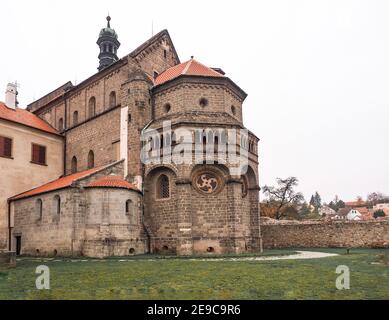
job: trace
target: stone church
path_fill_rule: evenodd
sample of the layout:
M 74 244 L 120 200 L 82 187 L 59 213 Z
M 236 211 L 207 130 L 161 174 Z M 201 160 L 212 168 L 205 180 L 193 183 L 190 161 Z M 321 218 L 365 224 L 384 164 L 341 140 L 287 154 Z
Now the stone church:
M 17 107 L 15 89 L 8 87 L 6 103 L 0 103 L 0 167 L 11 187 L 2 189 L 0 227 L 4 246 L 18 254 L 37 256 L 84 256 L 95 257 L 122 256 L 149 253 L 187 255 L 238 253 L 259 251 L 262 246 L 259 221 L 258 138 L 244 128 L 242 114 L 246 93 L 226 75 L 222 69 L 208 67 L 192 58 L 185 62 L 181 62 L 167 30 L 161 31 L 125 57 L 118 59 L 119 40 L 117 32 L 111 26 L 111 18 L 107 16 L 107 26 L 101 30 L 97 42 L 99 49 L 98 73 L 76 85 L 68 82 L 32 103 L 24 110 Z M 241 161 L 237 165 L 230 153 L 239 156 Z M 22 168 L 29 170 L 27 176 L 21 177 Z

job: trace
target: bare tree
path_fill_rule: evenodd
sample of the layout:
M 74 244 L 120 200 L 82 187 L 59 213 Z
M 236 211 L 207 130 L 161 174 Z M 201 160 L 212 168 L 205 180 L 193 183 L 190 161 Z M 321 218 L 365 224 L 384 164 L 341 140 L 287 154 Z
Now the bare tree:
M 304 200 L 302 193 L 293 191 L 298 184 L 298 179 L 295 177 L 290 177 L 286 179 L 277 178 L 278 187 L 268 186 L 264 186 L 263 193 L 268 197 L 270 201 L 273 201 L 277 203 L 277 209 L 274 217 L 278 220 L 285 216 L 285 209 L 291 206 L 298 204 Z
M 382 193 L 380 192 L 372 192 L 374 193 L 370 193 L 367 197 L 367 200 L 370 204 L 374 206 L 375 205 L 388 199 L 389 198 Z

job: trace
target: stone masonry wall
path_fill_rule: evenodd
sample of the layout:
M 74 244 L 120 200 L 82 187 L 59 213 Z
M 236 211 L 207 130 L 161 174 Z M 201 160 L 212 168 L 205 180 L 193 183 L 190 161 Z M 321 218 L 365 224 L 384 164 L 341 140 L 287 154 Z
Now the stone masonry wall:
M 120 108 L 116 108 L 68 132 L 66 136 L 67 143 L 67 147 L 66 151 L 67 155 L 67 174 L 71 174 L 71 162 L 74 155 L 77 159 L 77 167 L 78 171 L 86 170 L 88 165 L 88 155 L 90 150 L 92 150 L 94 154 L 94 163 L 96 167 L 117 161 L 117 151 L 115 148 L 115 144 L 120 138 Z
M 372 221 L 350 222 L 322 222 L 310 223 L 288 224 L 262 224 L 261 227 L 264 249 L 281 248 L 304 248 L 314 247 L 318 248 L 333 247 L 368 247 L 389 246 L 389 221 Z

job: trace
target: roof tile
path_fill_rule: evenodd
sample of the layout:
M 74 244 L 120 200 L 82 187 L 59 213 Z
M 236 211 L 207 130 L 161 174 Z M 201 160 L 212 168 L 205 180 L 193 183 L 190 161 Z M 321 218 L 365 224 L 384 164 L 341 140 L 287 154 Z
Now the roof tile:
M 65 188 L 70 186 L 76 181 L 86 177 L 99 171 L 104 167 L 95 168 L 80 172 L 60 178 L 54 181 L 48 183 L 36 188 L 31 190 L 15 196 L 9 199 L 11 201 L 29 197 L 44 193 L 53 191 Z
M 43 120 L 34 114 L 26 110 L 19 108 L 13 109 L 9 108 L 2 102 L 0 102 L 0 119 L 11 121 L 17 123 L 43 131 L 54 134 L 59 134 L 57 130 L 52 127 L 47 123 Z
M 105 176 L 101 178 L 91 182 L 87 187 L 92 188 L 99 188 L 103 187 L 108 188 L 120 188 L 132 190 L 138 190 L 136 186 L 130 183 L 119 176 Z
M 204 65 L 193 59 L 189 60 L 189 61 L 179 64 L 168 69 L 159 75 L 155 80 L 155 86 L 160 85 L 166 82 L 174 79 L 182 75 L 214 77 L 220 78 L 224 77 L 224 75 Z

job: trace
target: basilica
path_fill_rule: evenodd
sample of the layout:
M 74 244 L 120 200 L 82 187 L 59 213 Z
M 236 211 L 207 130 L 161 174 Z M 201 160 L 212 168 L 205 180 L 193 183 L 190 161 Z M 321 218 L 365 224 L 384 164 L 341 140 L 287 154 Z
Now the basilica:
M 26 109 L 19 107 L 17 101 L 17 86 L 8 84 L 5 102 L 0 102 L 0 168 L 3 176 L 0 191 L 0 246 L 21 255 L 36 256 L 78 256 L 99 257 L 136 255 L 149 253 L 179 255 L 236 254 L 259 251 L 261 247 L 259 208 L 258 138 L 244 127 L 242 111 L 247 94 L 218 66 L 209 67 L 191 57 L 181 62 L 167 29 L 161 31 L 122 58 L 118 58 L 119 40 L 118 34 L 113 28 L 111 18 L 107 17 L 106 25 L 98 35 L 98 72 L 77 85 L 67 82 L 28 105 Z

